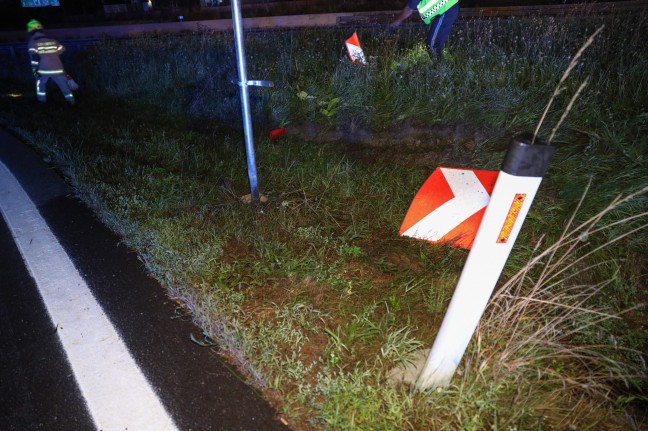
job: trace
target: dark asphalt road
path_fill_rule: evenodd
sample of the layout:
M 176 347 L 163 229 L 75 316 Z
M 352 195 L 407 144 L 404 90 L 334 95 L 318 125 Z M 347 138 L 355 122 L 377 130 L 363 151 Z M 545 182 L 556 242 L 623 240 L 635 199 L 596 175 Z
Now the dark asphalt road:
M 178 318 L 175 307 L 159 284 L 147 276 L 142 264 L 88 209 L 69 194 L 69 190 L 53 172 L 47 168 L 33 152 L 4 131 L 0 130 L 0 161 L 8 167 L 24 188 L 90 288 L 176 424 L 182 430 L 287 430 L 278 419 L 278 415 L 258 393 L 240 380 L 219 358 L 213 348 L 200 347 L 190 341 L 190 333 L 199 336 L 200 330 L 185 318 Z M 68 363 L 56 330 L 45 308 L 34 281 L 27 270 L 5 221 L 0 217 L 0 360 L 0 430 L 91 430 L 95 428 Z

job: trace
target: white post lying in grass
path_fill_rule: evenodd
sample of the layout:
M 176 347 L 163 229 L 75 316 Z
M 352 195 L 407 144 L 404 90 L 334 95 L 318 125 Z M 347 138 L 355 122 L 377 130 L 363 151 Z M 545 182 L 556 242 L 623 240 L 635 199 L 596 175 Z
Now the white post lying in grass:
M 529 135 L 512 140 L 485 213 L 446 314 L 427 360 L 416 382 L 417 389 L 423 390 L 447 386 L 451 380 L 477 326 L 505 264 L 544 175 L 554 150 L 552 146 L 540 144 L 530 145 L 533 136 Z

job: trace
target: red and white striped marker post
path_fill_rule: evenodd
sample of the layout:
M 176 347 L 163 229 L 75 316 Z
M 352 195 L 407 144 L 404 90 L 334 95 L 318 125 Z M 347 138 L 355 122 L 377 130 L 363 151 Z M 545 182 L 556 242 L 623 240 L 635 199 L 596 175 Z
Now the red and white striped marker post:
M 350 38 L 345 41 L 349 57 L 354 64 L 358 63 L 363 65 L 366 64 L 366 59 L 363 51 L 360 44 L 359 39 L 356 31 Z
M 510 145 L 483 218 L 442 324 L 426 362 L 416 382 L 417 389 L 424 390 L 448 386 L 477 326 L 510 253 L 554 152 L 554 147 L 538 143 L 531 145 L 532 136 L 524 135 L 513 140 Z

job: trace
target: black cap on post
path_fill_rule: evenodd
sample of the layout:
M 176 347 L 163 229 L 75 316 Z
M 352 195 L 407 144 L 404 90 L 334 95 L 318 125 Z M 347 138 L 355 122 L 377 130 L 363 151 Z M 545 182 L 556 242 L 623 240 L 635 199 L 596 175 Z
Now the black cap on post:
M 532 134 L 523 134 L 513 139 L 506 154 L 501 170 L 508 174 L 516 176 L 539 177 L 543 177 L 548 168 L 550 160 L 556 148 L 546 144 L 536 137 L 534 141 Z

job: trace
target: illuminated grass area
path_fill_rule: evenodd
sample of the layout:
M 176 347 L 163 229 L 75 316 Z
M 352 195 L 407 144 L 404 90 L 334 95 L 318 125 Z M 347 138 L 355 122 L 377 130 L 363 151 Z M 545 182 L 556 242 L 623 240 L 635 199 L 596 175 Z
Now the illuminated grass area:
M 78 106 L 71 110 L 53 96 L 48 107 L 36 106 L 30 84 L 20 80 L 20 70 L 5 69 L 3 77 L 10 94 L 0 98 L 1 122 L 37 148 L 66 176 L 81 198 L 139 254 L 149 270 L 192 314 L 209 342 L 216 341 L 244 375 L 275 403 L 295 430 L 640 429 L 646 426 L 645 407 L 647 399 L 645 309 L 647 280 L 648 142 L 648 14 L 472 20 L 458 24 L 448 46 L 451 58 L 433 62 L 420 44 L 426 29 L 414 25 L 392 33 L 376 27 L 356 29 L 370 64 L 360 67 L 349 63 L 343 43 L 354 30 L 340 29 L 282 31 L 247 34 L 249 78 L 274 81 L 273 89 L 251 89 L 260 187 L 268 202 L 256 208 L 237 199 L 249 192 L 242 135 L 232 35 L 204 33 L 105 42 L 73 59 L 70 70 L 84 88 Z M 535 129 L 547 102 L 574 53 L 602 23 L 606 27 L 584 54 L 549 113 L 540 134 L 546 139 L 584 78 L 590 81 L 554 138 L 557 151 L 490 305 L 449 389 L 423 394 L 389 386 L 386 375 L 392 368 L 409 364 L 415 351 L 431 346 L 468 252 L 398 237 L 398 229 L 414 194 L 437 165 L 497 170 L 511 136 Z M 276 140 L 267 139 L 268 130 L 284 125 L 289 133 Z

